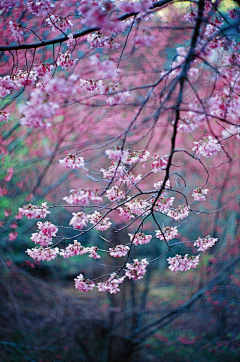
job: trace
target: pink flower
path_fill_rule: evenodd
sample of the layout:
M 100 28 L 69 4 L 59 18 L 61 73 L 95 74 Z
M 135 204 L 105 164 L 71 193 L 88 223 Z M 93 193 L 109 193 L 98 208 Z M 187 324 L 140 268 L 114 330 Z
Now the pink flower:
M 120 92 L 110 97 L 106 100 L 106 103 L 112 106 L 112 105 L 116 105 L 121 104 L 125 102 L 128 96 L 130 96 L 130 93 L 127 91 L 123 92 Z
M 206 196 L 209 190 L 207 189 L 196 188 L 195 190 L 194 188 L 192 195 L 194 198 L 194 200 L 198 201 L 202 201 L 206 200 Z
M 174 239 L 177 234 L 178 234 L 178 230 L 177 227 L 163 227 L 162 232 L 160 230 L 156 230 L 156 237 L 160 239 L 161 240 L 165 240 L 166 239 L 168 241 Z M 165 239 L 164 238 L 165 236 Z
M 95 211 L 92 215 L 88 215 L 88 217 L 90 221 L 90 223 L 94 224 L 96 226 L 94 226 L 96 230 L 104 231 L 108 229 L 112 224 L 109 220 L 111 219 L 107 218 L 102 218 L 102 214 L 97 211 Z
M 21 24 L 15 24 L 11 21 L 9 21 L 10 30 L 11 30 L 13 37 L 15 41 L 20 43 L 21 42 L 23 41 L 23 35 L 22 37 L 23 32 Z
M 106 282 L 102 282 L 98 283 L 97 287 L 99 292 L 108 292 L 111 294 L 115 294 L 120 291 L 119 286 L 119 284 L 122 284 L 125 278 L 125 276 L 121 277 L 116 276 L 116 275 L 114 272 Z
M 110 201 L 114 201 L 118 200 L 126 198 L 125 197 L 125 192 L 121 191 L 120 191 L 118 186 L 113 186 L 112 188 L 106 191 L 106 197 L 109 198 Z
M 121 257 L 126 256 L 130 248 L 127 246 L 120 244 L 122 245 L 117 245 L 117 246 L 113 248 L 109 248 L 110 254 L 110 256 L 115 257 Z
M 130 279 L 139 280 L 137 279 L 142 279 L 146 272 L 146 268 L 149 263 L 145 260 L 147 259 L 143 259 L 140 261 L 137 260 L 139 259 L 133 259 L 134 263 L 133 264 L 127 263 L 126 266 L 128 270 L 126 271 L 125 275 Z
M 3 121 L 8 122 L 9 118 L 9 113 L 8 113 L 5 111 L 0 111 L 0 122 Z
M 137 162 L 146 162 L 150 154 L 147 150 L 138 151 L 132 150 L 127 150 L 127 156 L 125 160 L 124 159 L 124 163 L 129 164 L 129 165 L 133 164 Z
M 94 289 L 92 288 L 95 287 L 95 283 L 90 280 L 89 279 L 85 280 L 82 274 L 80 274 L 74 279 L 75 283 L 75 288 L 82 292 L 87 292 Z
M 171 205 L 172 206 L 175 199 L 174 197 L 166 198 L 164 196 L 160 196 L 156 202 L 154 209 L 159 212 L 163 213 L 167 213 L 170 209 Z
M 48 209 L 46 201 L 45 203 L 42 203 L 42 206 L 36 206 L 31 204 L 27 205 L 25 205 L 21 208 L 19 208 L 19 212 L 23 215 L 25 215 L 28 219 L 39 218 L 45 218 L 50 212 Z
M 22 126 L 35 127 L 33 128 L 39 127 L 43 129 L 48 128 L 52 125 L 44 121 L 44 119 L 52 117 L 55 113 L 55 111 L 58 107 L 58 105 L 51 102 L 47 103 L 44 98 L 42 91 L 39 89 L 35 89 L 31 94 L 30 102 L 29 100 L 26 104 L 20 107 L 20 111 L 24 114 L 24 117 L 20 119 L 20 123 Z
M 180 206 L 176 209 L 170 210 L 167 215 L 168 216 L 175 220 L 178 220 L 183 219 L 189 215 L 189 208 L 185 205 L 178 205 Z
M 48 221 L 44 222 L 39 222 L 37 223 L 38 227 L 42 234 L 47 236 L 50 237 L 55 237 L 57 232 L 58 232 L 58 228 L 55 225 Z
M 74 240 L 74 244 L 69 244 L 65 249 L 61 249 L 59 254 L 65 258 L 73 257 L 74 256 L 79 255 L 83 255 L 88 253 L 89 252 L 89 248 L 87 247 L 83 247 L 80 242 L 79 242 L 76 240 Z
M 199 255 L 195 257 L 191 256 L 188 260 L 188 255 L 187 253 L 184 257 L 182 256 L 177 254 L 175 257 L 171 257 L 167 259 L 167 260 L 169 264 L 169 269 L 173 272 L 175 273 L 179 271 L 187 271 L 193 268 L 196 268 L 199 263 Z
M 84 190 L 81 189 L 77 190 L 70 190 L 70 196 L 67 196 L 63 198 L 67 203 L 71 205 L 75 205 L 88 206 L 90 202 L 91 201 L 95 202 L 102 201 L 102 197 L 98 196 L 95 192 L 88 190 Z
M 166 169 L 168 162 L 169 156 L 167 155 L 161 156 L 155 155 L 153 161 L 151 165 L 153 169 L 154 174 L 155 173 L 162 170 Z
M 51 72 L 51 70 L 53 67 L 54 66 L 48 63 L 42 64 L 44 63 L 40 64 L 36 66 L 34 66 L 33 70 L 38 78 L 42 78 L 46 75 L 50 74 Z
M 44 248 L 42 246 L 38 247 L 38 246 L 36 247 L 31 249 L 27 249 L 26 253 L 33 259 L 35 259 L 39 261 L 49 261 L 55 259 L 59 253 L 59 249 L 57 247 L 51 249 L 50 247 Z
M 199 156 L 201 155 L 207 158 L 209 158 L 217 154 L 221 149 L 221 144 L 215 139 L 214 139 L 209 135 L 207 135 L 201 140 L 197 142 L 193 142 L 197 145 L 191 149 Z
M 92 64 L 96 70 L 98 75 L 98 78 L 102 79 L 105 78 L 109 78 L 115 80 L 119 79 L 120 71 L 114 62 L 110 60 L 106 60 L 100 61 L 99 59 L 100 55 L 99 54 L 95 54 L 91 56 L 90 55 L 90 59 L 92 63 Z
M 94 247 L 89 247 L 88 250 L 89 254 L 89 258 L 100 259 L 101 257 L 101 256 L 97 254 L 97 248 L 98 250 L 97 246 L 92 246 Z
M 67 154 L 67 155 L 64 159 L 60 160 L 59 159 L 59 163 L 63 166 L 68 169 L 77 169 L 84 166 L 85 165 L 84 158 L 82 157 L 78 157 L 75 155 L 71 154 Z
M 107 178 L 112 179 L 114 177 L 115 180 L 120 180 L 122 179 L 124 175 L 123 168 L 120 166 L 117 167 L 117 165 L 115 162 L 114 164 L 107 169 L 108 170 L 101 168 L 100 170 L 103 174 L 103 178 Z
M 125 206 L 129 209 L 132 214 L 135 214 L 139 216 L 144 214 L 148 209 L 148 208 L 150 205 L 147 201 L 141 200 L 137 198 L 135 198 L 130 201 L 125 203 Z
M 116 49 L 121 45 L 119 44 L 114 42 L 113 38 L 108 36 L 104 36 L 99 30 L 97 33 L 93 33 L 88 35 L 87 40 L 88 43 L 90 43 L 92 49 L 97 48 L 103 48 L 103 47 L 107 49 Z
M 116 162 L 123 161 L 123 163 L 127 155 L 127 152 L 122 150 L 113 150 L 109 149 L 105 151 L 105 152 L 109 159 L 110 159 Z
M 71 60 L 71 54 L 69 50 L 68 50 L 63 54 L 64 53 L 59 53 L 59 55 L 57 59 L 57 65 L 62 67 L 62 69 L 66 69 L 71 66 L 73 66 L 78 59 L 73 60 L 72 58 Z
M 34 14 L 38 16 L 43 15 L 47 13 L 51 10 L 52 7 L 55 7 L 51 0 L 43 0 L 39 1 L 33 0 L 28 0 L 27 3 L 30 13 Z
M 44 234 L 40 232 L 38 233 L 33 233 L 30 239 L 32 241 L 36 244 L 38 244 L 43 247 L 47 247 L 51 245 L 52 244 L 51 240 L 52 242 L 52 237 L 48 236 L 49 235 L 44 235 Z
M 208 249 L 212 247 L 218 240 L 218 238 L 213 238 L 209 235 L 204 238 L 202 238 L 198 237 L 198 238 L 193 245 L 198 247 L 197 251 L 201 251 L 205 252 Z
M 73 216 L 69 223 L 69 225 L 71 225 L 76 229 L 83 229 L 83 227 L 87 226 L 88 222 L 88 219 L 86 215 L 82 212 L 77 212 L 79 213 L 74 213 L 72 214 Z
M 133 243 L 135 246 L 140 245 L 147 244 L 151 241 L 152 237 L 152 235 L 146 235 L 143 233 L 140 232 L 135 235 L 133 234 L 128 234 L 130 238 L 131 242 L 133 242 Z
M 60 30 L 60 31 L 64 32 L 72 26 L 72 22 L 66 18 L 64 18 L 58 15 L 50 15 L 50 17 L 46 19 L 47 23 L 51 26 L 52 26 L 52 31 L 55 32 L 56 30 Z

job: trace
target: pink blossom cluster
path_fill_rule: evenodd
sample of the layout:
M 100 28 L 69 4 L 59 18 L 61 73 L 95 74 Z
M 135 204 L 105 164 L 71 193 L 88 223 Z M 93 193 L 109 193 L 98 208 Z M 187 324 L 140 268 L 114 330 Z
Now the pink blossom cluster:
M 53 67 L 54 66 L 48 63 L 41 63 L 41 64 L 34 66 L 33 71 L 38 78 L 43 78 L 45 76 L 50 74 L 51 72 L 51 70 Z
M 56 258 L 59 253 L 59 248 L 49 248 L 51 247 L 43 248 L 41 245 L 40 247 L 36 246 L 36 247 L 31 249 L 27 249 L 26 253 L 33 259 L 35 260 L 42 261 L 50 261 Z
M 120 244 L 122 245 L 117 245 L 113 248 L 109 248 L 109 252 L 110 256 L 115 257 L 121 257 L 126 256 L 130 248 L 127 246 Z
M 161 240 L 166 240 L 168 241 L 174 239 L 177 234 L 178 234 L 178 230 L 177 227 L 163 227 L 162 230 L 156 230 L 156 237 L 160 239 Z
M 80 274 L 74 279 L 75 283 L 75 288 L 82 292 L 87 292 L 94 289 L 92 288 L 95 287 L 95 283 L 88 279 L 85 279 L 82 274 Z
M 173 209 L 168 212 L 167 216 L 168 216 L 175 220 L 179 220 L 183 219 L 189 215 L 189 207 L 188 207 L 185 205 L 178 205 L 180 206 L 176 209 Z
M 108 36 L 104 36 L 99 30 L 97 33 L 88 34 L 87 41 L 90 45 L 92 49 L 97 48 L 103 48 L 108 49 L 106 48 L 112 49 L 116 49 L 121 45 L 119 44 L 114 42 L 113 38 Z
M 146 162 L 150 154 L 149 151 L 145 150 L 139 151 L 131 150 L 127 150 L 127 155 L 124 161 L 125 164 L 131 165 L 137 162 Z
M 193 245 L 197 247 L 198 247 L 197 251 L 201 251 L 205 252 L 208 249 L 215 245 L 215 244 L 218 240 L 218 238 L 209 237 L 211 236 L 209 235 L 204 238 L 202 238 L 198 237 L 198 238 Z
M 5 111 L 0 111 L 0 123 L 1 121 L 8 122 L 9 118 L 9 113 L 8 113 Z
M 201 155 L 207 158 L 209 158 L 217 154 L 221 149 L 221 144 L 215 139 L 214 139 L 209 135 L 207 135 L 201 140 L 197 142 L 193 142 L 197 145 L 191 149 L 199 156 Z
M 72 213 L 73 216 L 69 223 L 69 225 L 72 225 L 74 229 L 83 229 L 83 227 L 87 226 L 88 222 L 88 218 L 86 214 L 83 212 L 79 212 L 75 213 Z
M 23 32 L 21 24 L 15 24 L 11 21 L 9 21 L 9 26 L 12 33 L 13 37 L 15 41 L 21 43 L 23 40 Z
M 169 264 L 169 269 L 173 272 L 175 273 L 179 271 L 187 271 L 191 269 L 196 268 L 199 263 L 199 255 L 195 257 L 193 256 L 191 256 L 188 260 L 188 255 L 187 253 L 184 257 L 182 256 L 177 254 L 177 255 L 173 257 L 169 257 L 167 260 Z
M 202 201 L 206 200 L 206 196 L 209 190 L 208 189 L 196 188 L 195 190 L 194 188 L 192 195 L 195 201 Z
M 163 181 L 159 181 L 155 183 L 154 183 L 153 187 L 158 190 L 162 187 L 163 183 Z M 165 188 L 167 189 L 171 189 L 171 181 L 169 180 L 167 180 L 165 184 L 164 190 Z
M 146 272 L 146 268 L 149 263 L 148 263 L 146 259 L 142 259 L 141 261 L 138 261 L 138 259 L 134 259 L 133 262 L 133 264 L 127 263 L 126 266 L 128 270 L 126 271 L 125 275 L 130 279 L 139 280 L 137 279 L 142 279 Z
M 47 222 L 39 222 L 37 223 L 39 231 L 38 233 L 33 233 L 31 239 L 34 243 L 38 244 L 43 247 L 47 247 L 52 244 L 52 237 L 55 237 L 58 230 L 58 229 L 55 225 L 50 222 L 46 221 Z
M 81 79 L 80 79 L 79 81 L 80 85 L 80 90 L 81 90 L 91 93 L 97 92 L 96 93 L 104 94 L 106 89 L 106 88 L 102 80 Z
M 62 257 L 66 258 L 72 257 L 78 255 L 83 255 L 88 253 L 88 248 L 82 246 L 81 243 L 76 240 L 74 240 L 74 244 L 69 244 L 65 249 L 61 249 L 59 255 L 64 256 Z
M 56 30 L 56 29 L 61 31 L 64 32 L 70 28 L 71 28 L 73 24 L 72 24 L 71 20 L 68 20 L 65 16 L 65 18 L 58 15 L 50 15 L 50 17 L 46 19 L 47 23 L 51 26 L 52 26 L 52 31 L 55 32 Z
M 121 191 L 120 190 L 118 186 L 113 186 L 112 188 L 106 191 L 106 196 L 110 201 L 114 201 L 118 200 L 126 198 L 125 197 L 125 192 Z
M 90 258 L 99 259 L 102 257 L 96 253 L 98 249 L 97 246 L 87 247 L 83 247 L 80 242 L 79 242 L 76 240 L 74 240 L 74 244 L 69 244 L 65 249 L 61 249 L 59 253 L 59 255 L 63 256 L 65 258 L 73 257 L 77 255 L 84 255 L 88 253 Z
M 127 151 L 124 151 L 120 149 L 115 150 L 109 149 L 105 151 L 105 152 L 109 159 L 113 160 L 113 161 L 117 162 L 122 161 L 123 163 L 126 158 L 127 156 Z
M 113 177 L 115 181 L 117 180 L 121 180 L 124 176 L 124 172 L 122 166 L 118 166 L 117 163 L 113 163 L 107 170 L 102 168 L 100 170 L 103 174 L 103 178 L 107 178 L 112 179 Z
M 62 199 L 71 205 L 75 205 L 88 206 L 90 202 L 90 201 L 97 202 L 102 201 L 102 197 L 97 195 L 97 193 L 93 191 L 89 190 L 86 190 L 81 189 L 77 190 L 70 190 L 70 196 L 67 196 Z
M 63 166 L 68 169 L 77 169 L 84 166 L 85 164 L 84 159 L 83 157 L 79 157 L 73 154 L 67 154 L 67 155 L 64 159 L 60 160 L 59 159 L 59 163 Z
M 21 208 L 19 208 L 19 213 L 26 216 L 28 219 L 39 218 L 45 218 L 50 212 L 48 209 L 46 201 L 45 203 L 42 203 L 42 206 L 36 206 L 31 204 L 27 205 L 25 205 Z
M 153 159 L 153 161 L 151 165 L 153 169 L 154 174 L 155 173 L 163 170 L 166 169 L 168 162 L 169 156 L 167 155 L 161 156 L 155 155 Z
M 43 129 L 51 127 L 51 123 L 43 120 L 51 117 L 55 114 L 55 112 L 58 107 L 57 103 L 47 102 L 41 90 L 39 89 L 34 89 L 31 93 L 30 101 L 27 101 L 25 105 L 20 106 L 20 111 L 25 115 L 20 120 L 20 124 L 23 126 L 35 127 L 39 127 Z
M 44 15 L 50 11 L 51 9 L 51 8 L 55 7 L 55 6 L 51 0 L 44 0 L 38 1 L 32 0 L 28 0 L 27 3 L 28 8 L 31 13 L 36 15 L 39 16 Z
M 150 205 L 147 201 L 136 198 L 125 203 L 125 206 L 129 209 L 132 214 L 136 214 L 138 216 L 143 215 L 147 210 Z
M 97 211 L 96 211 L 92 214 L 87 216 L 89 217 L 90 223 L 94 224 L 95 229 L 97 230 L 104 231 L 108 229 L 112 224 L 109 220 L 111 219 L 107 218 L 103 218 L 101 213 Z
M 66 69 L 74 65 L 78 59 L 71 59 L 71 53 L 68 49 L 65 53 L 59 53 L 59 55 L 57 59 L 57 65 L 62 67 L 62 69 Z
M 121 277 L 117 277 L 115 273 L 112 273 L 110 277 L 106 282 L 102 282 L 98 283 L 97 287 L 99 292 L 108 292 L 111 294 L 115 294 L 120 291 L 119 286 L 119 284 L 122 284 L 125 278 L 125 276 Z
M 151 240 L 152 239 L 152 235 L 147 235 L 143 233 L 139 232 L 136 235 L 132 234 L 128 234 L 130 238 L 130 240 L 135 246 L 140 245 L 148 244 Z
M 154 210 L 163 213 L 167 213 L 170 209 L 173 204 L 175 197 L 165 198 L 167 197 L 161 196 L 157 199 L 154 209 Z

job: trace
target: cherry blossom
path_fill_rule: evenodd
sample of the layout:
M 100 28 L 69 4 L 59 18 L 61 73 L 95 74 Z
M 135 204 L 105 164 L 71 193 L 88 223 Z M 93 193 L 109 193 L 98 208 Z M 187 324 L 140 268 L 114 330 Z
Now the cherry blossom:
M 196 268 L 199 263 L 199 255 L 195 257 L 193 256 L 191 256 L 188 260 L 188 255 L 187 253 L 184 257 L 182 256 L 177 254 L 175 257 L 169 257 L 167 260 L 169 264 L 169 268 L 172 272 L 176 273 L 179 271 L 187 271 L 193 268 Z
M 146 162 L 150 154 L 150 152 L 146 150 L 139 151 L 131 150 L 127 150 L 127 156 L 124 160 L 124 163 L 131 165 L 137 162 Z
M 111 150 L 109 149 L 105 151 L 105 152 L 109 159 L 114 160 L 112 161 L 118 162 L 122 160 L 124 163 L 125 158 L 127 157 L 127 153 L 126 151 L 118 150 Z
M 71 154 L 67 154 L 67 155 L 64 159 L 60 160 L 59 159 L 59 163 L 63 166 L 68 169 L 77 169 L 83 167 L 85 164 L 84 159 L 83 157 L 79 157 L 75 155 Z
M 90 201 L 97 202 L 102 201 L 102 197 L 97 195 L 97 193 L 89 190 L 78 189 L 80 190 L 70 190 L 70 196 L 67 196 L 62 199 L 71 205 L 75 205 L 88 206 L 90 202 Z
M 86 214 L 83 213 L 85 212 L 77 212 L 79 213 L 74 213 L 72 214 L 73 216 L 69 223 L 69 225 L 72 225 L 74 229 L 83 229 L 83 227 L 87 226 L 88 222 L 88 219 Z
M 25 205 L 21 208 L 19 208 L 19 212 L 23 215 L 25 215 L 28 219 L 39 218 L 45 218 L 50 212 L 48 209 L 46 201 L 45 203 L 42 203 L 42 206 L 36 206 L 31 204 L 27 205 Z
M 121 257 L 126 256 L 130 248 L 128 246 L 122 245 L 117 245 L 113 248 L 109 248 L 110 256 L 115 257 Z
M 23 41 L 23 32 L 21 24 L 15 24 L 11 21 L 9 21 L 10 30 L 11 30 L 14 40 L 20 43 L 21 42 Z
M 201 251 L 205 252 L 208 249 L 215 245 L 215 244 L 218 240 L 218 238 L 209 237 L 211 236 L 209 235 L 204 238 L 202 238 L 198 237 L 198 238 L 193 245 L 197 247 L 198 247 L 197 251 Z
M 156 230 L 156 237 L 160 239 L 161 240 L 166 240 L 168 241 L 174 239 L 177 234 L 178 234 L 178 230 L 177 227 L 163 227 L 162 230 Z
M 102 216 L 100 212 L 96 211 L 92 214 L 87 216 L 89 217 L 90 223 L 94 224 L 95 229 L 97 230 L 104 231 L 108 229 L 112 224 L 109 220 L 111 219 L 107 218 L 102 218 Z
M 66 69 L 74 65 L 78 59 L 71 59 L 71 54 L 69 50 L 68 50 L 63 54 L 64 53 L 59 53 L 59 55 L 57 59 L 57 65 L 62 67 L 62 69 Z
M 136 235 L 132 234 L 128 234 L 130 238 L 131 242 L 133 242 L 133 243 L 135 246 L 140 245 L 147 244 L 151 241 L 152 237 L 152 235 L 147 235 L 143 233 L 139 232 Z
M 88 279 L 85 280 L 84 276 L 81 274 L 80 274 L 74 279 L 75 283 L 75 288 L 82 292 L 87 292 L 94 289 L 92 288 L 96 286 L 95 285 L 94 282 Z
M 109 279 L 105 282 L 99 282 L 97 285 L 98 291 L 101 292 L 108 292 L 111 294 L 115 294 L 120 291 L 119 286 L 119 284 L 122 284 L 125 278 L 125 276 L 121 277 L 116 276 L 116 274 L 114 273 L 112 273 Z
M 45 118 L 49 118 L 53 116 L 58 106 L 56 103 L 49 102 L 45 102 L 43 94 L 40 89 L 36 89 L 32 91 L 30 101 L 27 101 L 25 105 L 20 106 L 20 110 L 25 116 L 20 119 L 20 123 L 22 126 L 35 127 L 39 127 L 43 129 L 51 127 L 51 123 L 44 121 Z
M 33 259 L 40 261 L 50 261 L 56 258 L 59 253 L 59 248 L 49 248 L 51 247 L 43 248 L 41 245 L 40 247 L 36 246 L 36 247 L 31 249 L 27 249 L 26 253 Z
M 130 279 L 139 280 L 137 279 L 142 279 L 146 272 L 146 268 L 149 263 L 148 263 L 146 259 L 142 259 L 141 261 L 138 261 L 138 259 L 134 259 L 133 262 L 133 264 L 127 263 L 126 266 L 128 270 L 126 271 L 125 275 Z
M 157 200 L 154 209 L 155 210 L 162 213 L 167 213 L 170 209 L 173 204 L 173 203 L 175 199 L 174 197 L 167 198 L 163 196 L 160 196 Z
M 62 16 L 54 15 L 50 15 L 50 17 L 46 19 L 47 23 L 52 26 L 52 31 L 55 32 L 56 30 L 56 29 L 61 31 L 64 32 L 72 26 L 72 22 L 66 18 L 60 17 Z
M 161 156 L 155 155 L 153 159 L 153 161 L 151 165 L 153 169 L 154 174 L 155 173 L 163 170 L 166 169 L 168 162 L 169 156 L 167 155 Z
M 120 190 L 118 186 L 113 186 L 112 188 L 106 191 L 106 196 L 110 201 L 114 201 L 118 200 L 126 198 L 125 197 L 125 192 L 121 191 Z
M 213 137 L 209 135 L 207 136 L 206 136 L 201 140 L 197 142 L 193 142 L 197 145 L 191 149 L 199 156 L 201 155 L 207 158 L 209 158 L 215 155 L 221 150 L 221 146 L 217 140 L 212 138 Z
M 74 240 L 74 244 L 69 244 L 65 249 L 61 249 L 59 253 L 59 255 L 64 256 L 62 257 L 66 258 L 72 257 L 78 255 L 83 255 L 88 253 L 89 252 L 89 248 L 87 247 L 83 247 L 80 242 L 79 242 L 76 240 Z
M 176 209 L 173 209 L 168 212 L 167 216 L 168 216 L 175 220 L 179 220 L 183 219 L 189 215 L 189 208 L 185 205 L 178 205 L 180 206 Z
M 38 16 L 42 15 L 51 11 L 51 8 L 55 7 L 51 0 L 43 0 L 39 1 L 29 0 L 27 2 L 28 9 L 29 7 L 30 12 Z
M 206 200 L 206 196 L 209 190 L 208 189 L 196 188 L 195 190 L 194 188 L 192 195 L 194 198 L 194 200 L 198 201 L 202 201 Z

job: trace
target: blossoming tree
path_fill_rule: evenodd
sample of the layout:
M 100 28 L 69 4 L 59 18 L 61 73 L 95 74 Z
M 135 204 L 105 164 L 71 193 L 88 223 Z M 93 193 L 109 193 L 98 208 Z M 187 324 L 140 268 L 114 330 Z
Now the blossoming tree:
M 60 205 L 43 203 L 39 205 L 27 204 L 20 207 L 18 216 L 37 220 L 37 232 L 32 234 L 31 240 L 36 246 L 26 251 L 30 258 L 40 261 L 50 261 L 58 257 L 67 258 L 86 254 L 97 261 L 106 255 L 122 260 L 112 271 L 98 276 L 96 281 L 81 273 L 75 278 L 75 287 L 84 293 L 95 288 L 100 292 L 118 293 L 120 285 L 127 279 L 142 280 L 149 264 L 168 255 L 169 270 L 176 272 L 196 268 L 201 257 L 200 253 L 214 246 L 218 239 L 209 235 L 196 235 L 195 240 L 189 240 L 185 234 L 185 243 L 192 243 L 196 248 L 196 254 L 179 255 L 175 249 L 184 242 L 179 241 L 182 225 L 187 221 L 191 226 L 191 218 L 214 213 L 218 210 L 204 208 L 204 200 L 212 198 L 211 180 L 217 172 L 226 172 L 225 164 L 237 165 L 240 133 L 239 122 L 239 10 L 232 7 L 223 12 L 220 0 L 178 1 L 162 0 L 155 2 L 151 0 L 131 1 L 60 1 L 0 0 L 3 34 L 8 34 L 0 47 L 2 67 L 2 75 L 0 79 L 0 97 L 6 101 L 0 115 L 0 121 L 11 123 L 11 101 L 23 93 L 30 98 L 18 107 L 20 126 L 49 132 L 58 126 L 64 110 L 68 112 L 63 124 L 67 128 L 77 125 L 76 129 L 70 132 L 65 144 L 71 144 L 72 133 L 79 138 L 70 151 L 60 159 L 55 168 L 55 175 L 62 174 L 65 169 L 78 171 L 79 178 L 67 196 L 61 195 L 64 203 Z M 52 209 L 63 207 L 72 212 L 68 228 L 71 232 L 71 236 L 65 234 L 65 227 L 46 220 Z M 151 260 L 135 257 L 144 244 L 163 243 L 164 252 Z M 92 230 L 97 230 L 102 241 L 102 247 L 82 243 L 85 234 L 91 235 Z M 186 169 L 185 163 L 193 165 L 197 171 L 193 189 L 188 188 L 192 183 L 192 166 Z M 169 55 L 165 51 L 171 45 L 175 47 Z M 149 220 L 154 226 L 154 232 L 149 230 Z M 11 180 L 12 169 L 7 176 Z

